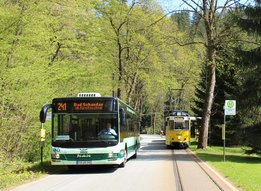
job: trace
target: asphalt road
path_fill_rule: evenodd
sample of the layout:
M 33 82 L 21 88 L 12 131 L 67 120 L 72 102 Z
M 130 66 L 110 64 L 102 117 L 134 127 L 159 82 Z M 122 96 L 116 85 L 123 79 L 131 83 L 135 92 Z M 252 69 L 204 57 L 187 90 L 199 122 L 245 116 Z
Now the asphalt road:
M 66 171 L 66 172 L 59 174 L 51 174 L 43 178 L 33 182 L 16 187 L 13 191 L 73 191 L 71 190 L 79 191 L 83 190 L 100 191 L 171 191 L 179 191 L 183 189 L 185 191 L 194 191 L 198 190 L 202 191 L 206 190 L 211 191 L 216 191 L 220 190 L 217 186 L 196 163 L 184 150 L 175 150 L 167 149 L 164 143 L 164 139 L 156 135 L 142 135 L 141 147 L 139 151 L 136 159 L 130 159 L 124 168 L 116 168 L 105 166 L 98 166 Z M 182 186 L 180 189 L 178 185 L 179 181 L 175 178 L 180 175 Z M 177 172 L 176 166 L 178 166 L 178 170 Z

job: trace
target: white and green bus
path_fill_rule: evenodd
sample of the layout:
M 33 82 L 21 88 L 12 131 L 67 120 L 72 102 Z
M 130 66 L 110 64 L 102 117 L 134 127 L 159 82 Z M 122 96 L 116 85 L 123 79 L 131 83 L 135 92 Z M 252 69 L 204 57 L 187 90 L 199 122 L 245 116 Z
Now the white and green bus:
M 52 138 L 51 165 L 66 165 L 70 168 L 80 165 L 115 165 L 124 167 L 129 158 L 136 158 L 138 150 L 140 146 L 139 125 L 138 117 L 135 111 L 129 106 L 116 97 L 102 97 L 97 93 L 79 93 L 77 97 L 54 98 L 51 104 L 44 105 L 40 113 L 40 119 L 41 123 L 45 123 L 48 109 L 52 109 Z M 114 134 L 109 133 L 101 135 L 101 134 L 107 123 L 110 123 L 113 130 Z

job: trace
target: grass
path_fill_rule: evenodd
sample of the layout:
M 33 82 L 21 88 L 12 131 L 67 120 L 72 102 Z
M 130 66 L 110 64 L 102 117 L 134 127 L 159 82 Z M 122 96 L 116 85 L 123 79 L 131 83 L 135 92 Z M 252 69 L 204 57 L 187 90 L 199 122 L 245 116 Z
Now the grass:
M 225 147 L 225 163 L 223 156 L 223 147 L 213 146 L 209 147 L 205 150 L 200 149 L 196 149 L 196 143 L 192 142 L 190 149 L 200 158 L 213 166 L 233 183 L 237 186 L 241 188 L 245 191 L 257 191 L 261 190 L 261 157 L 256 155 L 248 155 L 244 154 L 244 148 L 240 147 Z
M 0 164 L 0 190 L 7 190 L 11 188 L 27 182 L 30 181 L 37 179 L 44 176 L 48 174 L 57 173 L 62 171 L 65 170 L 65 167 L 60 167 L 52 168 L 49 162 L 44 162 L 42 166 L 40 163 L 28 163 L 17 161 L 15 161 L 17 162 Z

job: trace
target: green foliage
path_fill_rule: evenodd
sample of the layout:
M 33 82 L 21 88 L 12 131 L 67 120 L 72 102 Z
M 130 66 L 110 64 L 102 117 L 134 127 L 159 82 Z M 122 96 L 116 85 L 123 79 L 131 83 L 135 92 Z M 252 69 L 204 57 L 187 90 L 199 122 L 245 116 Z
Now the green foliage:
M 155 116 L 146 115 L 143 125 L 148 127 L 155 123 L 156 129 L 160 129 L 163 122 L 163 107 L 169 89 L 183 88 L 186 102 L 186 109 L 190 111 L 191 101 L 197 96 L 194 113 L 201 115 L 206 88 L 207 73 L 202 72 L 200 84 L 196 90 L 205 54 L 203 45 L 191 44 L 187 46 L 179 46 L 191 40 L 201 41 L 204 36 L 204 25 L 196 15 L 190 22 L 188 12 L 177 13 L 168 18 L 155 0 L 133 1 L 129 5 L 126 1 L 110 0 L 105 1 L 95 0 L 89 1 L 81 0 L 75 1 L 71 0 L 33 1 L 24 0 L 20 1 L 0 1 L 0 135 L 0 164 L 16 161 L 40 161 L 40 131 L 39 112 L 43 104 L 48 103 L 55 97 L 75 96 L 79 92 L 99 92 L 103 95 L 110 95 L 120 89 L 122 99 L 133 106 L 141 114 L 157 113 Z M 222 122 L 222 110 L 224 99 L 229 98 L 240 97 L 239 116 L 230 120 L 228 126 L 230 140 L 240 140 L 237 136 L 242 136 L 239 127 L 255 126 L 260 120 L 260 82 L 260 46 L 256 44 L 243 43 L 253 38 L 251 31 L 255 30 L 256 41 L 260 42 L 258 30 L 254 29 L 245 32 L 231 24 L 234 18 L 227 13 L 217 29 L 223 35 L 216 41 L 218 71 L 216 96 L 212 121 L 213 134 L 217 135 L 216 140 L 220 138 L 220 126 Z M 44 160 L 50 160 L 51 125 L 48 121 L 45 126 L 47 136 L 44 151 Z M 260 148 L 258 144 L 252 142 L 247 137 L 259 132 L 254 128 L 244 135 L 255 152 Z M 197 32 L 188 29 L 199 29 Z M 239 21 L 244 24 L 244 19 Z
M 48 103 L 55 97 L 74 96 L 79 92 L 99 92 L 103 95 L 111 95 L 112 91 L 120 87 L 123 93 L 122 99 L 129 103 L 141 113 L 146 112 L 162 112 L 165 99 L 165 93 L 169 87 L 176 88 L 185 85 L 188 102 L 193 95 L 194 87 L 196 80 L 186 78 L 192 76 L 196 79 L 199 72 L 200 48 L 196 46 L 186 47 L 180 47 L 175 43 L 171 43 L 172 39 L 177 38 L 182 41 L 186 34 L 177 28 L 177 24 L 169 17 L 165 17 L 163 12 L 155 1 L 144 1 L 131 5 L 114 1 L 74 1 L 70 0 L 64 1 L 24 1 L 6 1 L 0 3 L 0 93 L 0 164 L 9 161 L 38 161 L 40 157 L 40 131 L 39 112 L 43 104 Z M 46 141 L 44 151 L 44 160 L 49 160 L 51 134 L 49 121 L 45 124 L 46 134 Z M 158 114 L 155 118 L 157 128 L 161 128 L 162 116 Z M 119 57 L 122 63 L 123 69 L 121 74 L 118 69 Z M 118 50 L 123 51 L 120 58 Z M 122 79 L 119 84 L 118 78 L 120 75 Z M 120 50 L 118 42 L 121 46 Z
M 176 13 L 172 14 L 171 17 L 173 20 L 177 22 L 178 26 L 181 31 L 188 31 L 190 24 L 189 12 L 187 11 L 182 11 L 184 12 Z
M 71 2 L 69 7 L 66 3 L 46 2 L 30 2 L 22 1 L 17 4 L 13 3 L 1 4 L 1 9 L 4 9 L 1 25 L 7 27 L 2 27 L 1 34 L 4 38 L 0 38 L 1 44 L 1 54 L 0 58 L 1 64 L 1 106 L 0 115 L 1 119 L 0 130 L 2 136 L 1 145 L 1 161 L 9 160 L 22 159 L 33 161 L 39 159 L 39 137 L 40 125 L 38 121 L 39 115 L 39 111 L 42 105 L 51 101 L 51 98 L 61 96 L 73 96 L 78 92 L 88 89 L 90 91 L 97 91 L 97 86 L 103 87 L 105 93 L 109 91 L 105 82 L 109 80 L 103 72 L 96 72 L 95 67 L 107 69 L 95 61 L 97 52 L 96 48 L 90 45 L 97 44 L 93 34 L 95 27 L 91 29 L 87 27 L 95 23 L 95 15 L 85 10 L 86 6 L 91 10 L 91 6 L 79 1 L 77 3 Z M 98 80 L 104 75 L 104 80 Z
M 236 24 L 234 15 L 239 12 L 231 12 L 224 15 L 221 23 L 220 21 L 218 30 L 221 31 L 222 39 L 216 39 L 217 41 L 218 49 L 216 57 L 217 61 L 216 80 L 215 97 L 212 110 L 213 114 L 210 122 L 211 124 L 209 134 L 209 144 L 220 145 L 222 144 L 221 133 L 221 125 L 222 127 L 224 117 L 223 110 L 224 101 L 228 99 L 233 99 L 237 100 L 237 115 L 233 117 L 227 117 L 226 128 L 226 134 L 227 144 L 243 144 L 244 139 L 248 141 L 250 140 L 248 136 L 244 134 L 245 130 L 243 128 L 256 124 L 260 122 L 260 113 L 258 108 L 260 107 L 260 96 L 258 92 L 260 92 L 260 77 L 256 74 L 260 72 L 260 54 L 258 46 L 258 38 L 253 40 L 252 36 L 243 31 Z M 206 84 L 206 79 L 202 78 L 200 83 L 196 92 L 197 97 L 194 111 L 198 113 L 202 112 L 205 94 Z M 251 131 L 249 128 L 245 132 Z
M 254 40 L 254 43 L 247 46 L 240 46 L 234 49 L 238 58 L 234 60 L 236 62 L 241 70 L 242 82 L 242 91 L 239 97 L 241 101 L 242 107 L 242 112 L 241 114 L 243 125 L 246 129 L 245 130 L 245 140 L 247 145 L 251 146 L 252 149 L 249 150 L 248 153 L 260 153 L 261 149 L 260 146 L 260 142 L 259 138 L 261 134 L 260 129 L 261 116 L 260 113 L 260 106 L 261 102 L 260 95 L 261 90 L 260 79 L 261 65 L 260 58 L 261 52 L 260 39 L 261 33 L 260 29 L 261 23 L 261 16 L 260 1 L 256 1 L 256 6 L 249 6 L 242 10 L 239 15 L 236 19 L 237 23 L 243 30 L 248 32 L 249 40 L 250 42 Z
M 246 132 L 246 135 L 244 135 L 248 138 L 244 141 L 246 141 L 246 143 L 251 149 L 246 150 L 246 153 L 250 154 L 255 153 L 259 154 L 260 156 L 261 154 L 261 137 L 257 135 L 259 135 L 261 134 L 261 130 L 260 126 L 261 124 L 260 122 L 256 124 L 255 125 L 250 127 Z

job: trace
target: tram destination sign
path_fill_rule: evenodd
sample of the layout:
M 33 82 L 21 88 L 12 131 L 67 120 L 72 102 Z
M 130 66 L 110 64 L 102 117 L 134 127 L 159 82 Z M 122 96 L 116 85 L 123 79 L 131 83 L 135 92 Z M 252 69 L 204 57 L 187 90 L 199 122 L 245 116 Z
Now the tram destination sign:
M 225 111 L 225 115 L 236 115 L 236 100 L 225 100 L 225 104 L 224 109 Z

